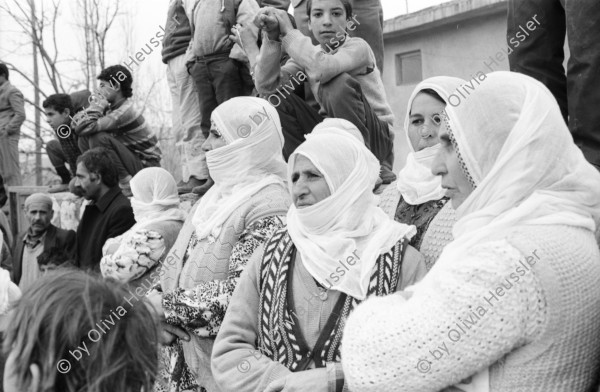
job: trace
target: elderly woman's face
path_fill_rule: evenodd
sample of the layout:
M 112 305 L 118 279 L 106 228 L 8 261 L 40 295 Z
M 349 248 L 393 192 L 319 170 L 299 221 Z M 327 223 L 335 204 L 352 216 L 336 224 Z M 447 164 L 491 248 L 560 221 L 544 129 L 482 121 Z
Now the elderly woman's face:
M 439 132 L 441 121 L 440 113 L 443 111 L 446 105 L 442 102 L 428 94 L 422 92 L 417 94 L 412 104 L 409 120 L 408 133 L 409 139 L 415 151 L 419 151 L 427 147 L 433 146 L 439 143 Z
M 299 154 L 295 160 L 292 175 L 292 196 L 294 205 L 298 208 L 303 208 L 315 204 L 331 195 L 328 185 L 324 177 L 321 173 L 312 163 L 309 159 Z
M 466 199 L 470 195 L 474 189 L 461 167 L 458 155 L 444 126 L 440 131 L 440 139 L 441 147 L 435 158 L 432 167 L 432 174 L 442 176 L 442 187 L 447 189 L 446 194 L 451 200 L 453 208 L 457 209 Z

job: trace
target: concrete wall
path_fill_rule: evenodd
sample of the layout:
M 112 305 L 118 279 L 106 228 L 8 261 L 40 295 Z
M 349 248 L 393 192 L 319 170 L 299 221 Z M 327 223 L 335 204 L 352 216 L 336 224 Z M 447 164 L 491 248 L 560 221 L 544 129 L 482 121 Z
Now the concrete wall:
M 424 79 L 429 77 L 443 75 L 460 77 L 467 80 L 473 78 L 480 71 L 484 73 L 509 69 L 508 59 L 504 55 L 502 61 L 495 60 L 498 64 L 493 64 L 489 58 L 499 52 L 507 50 L 506 35 L 506 11 L 501 10 L 490 16 L 471 18 L 444 25 L 443 20 L 432 23 L 430 28 L 412 33 L 392 35 L 388 34 L 384 39 L 384 50 L 385 54 L 383 79 L 388 100 L 396 117 L 395 131 L 395 157 L 394 170 L 398 171 L 404 164 L 408 151 L 403 126 L 408 100 L 416 84 L 396 86 L 396 54 L 420 50 L 422 58 L 422 74 Z

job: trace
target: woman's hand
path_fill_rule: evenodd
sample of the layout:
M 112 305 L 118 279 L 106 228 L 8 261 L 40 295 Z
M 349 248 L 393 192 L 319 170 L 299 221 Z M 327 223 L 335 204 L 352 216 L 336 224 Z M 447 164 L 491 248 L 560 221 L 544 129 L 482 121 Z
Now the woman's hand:
M 328 377 L 326 368 L 319 368 L 293 373 L 285 377 L 275 380 L 268 385 L 264 392 L 328 392 Z

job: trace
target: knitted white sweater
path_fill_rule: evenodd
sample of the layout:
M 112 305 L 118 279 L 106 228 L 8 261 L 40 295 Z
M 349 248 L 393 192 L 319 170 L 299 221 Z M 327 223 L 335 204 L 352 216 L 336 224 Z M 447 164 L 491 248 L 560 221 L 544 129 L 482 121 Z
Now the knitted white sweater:
M 597 377 L 600 366 L 600 254 L 593 234 L 586 230 L 565 226 L 530 226 L 517 229 L 504 238 L 478 245 L 462 259 L 450 263 L 442 257 L 425 278 L 413 287 L 415 293 L 408 301 L 398 294 L 367 300 L 350 315 L 345 328 L 342 349 L 342 360 L 345 376 L 352 391 L 409 392 L 434 392 L 454 384 L 490 366 L 490 392 L 536 391 L 581 392 L 589 391 Z

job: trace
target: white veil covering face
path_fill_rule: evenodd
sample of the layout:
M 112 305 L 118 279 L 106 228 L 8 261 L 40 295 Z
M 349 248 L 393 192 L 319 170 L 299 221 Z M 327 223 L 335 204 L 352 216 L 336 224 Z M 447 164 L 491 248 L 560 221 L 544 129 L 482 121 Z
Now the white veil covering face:
M 251 97 L 235 97 L 218 106 L 212 113 L 211 120 L 228 144 L 206 153 L 207 163 L 211 177 L 215 183 L 201 199 L 192 219 L 199 239 L 218 236 L 224 223 L 236 209 L 265 187 L 272 184 L 281 184 L 285 189 L 286 173 L 286 165 L 282 155 L 283 139 L 279 117 L 275 108 L 263 99 Z
M 465 101 L 457 106 L 447 106 L 448 125 L 457 144 L 459 153 L 476 187 L 456 211 L 459 219 L 453 230 L 455 241 L 446 248 L 453 253 L 464 251 L 472 244 L 480 242 L 487 237 L 497 236 L 520 225 L 551 225 L 562 224 L 584 228 L 594 231 L 600 219 L 600 173 L 586 161 L 581 151 L 575 144 L 554 98 L 547 88 L 534 79 L 518 73 L 495 72 L 489 74 Z M 451 255 L 445 249 L 440 258 Z
M 388 251 L 403 237 L 409 238 L 416 233 L 415 227 L 406 225 L 393 221 L 377 206 L 373 190 L 379 175 L 380 166 L 379 162 L 357 137 L 348 132 L 330 128 L 336 125 L 332 122 L 328 122 L 315 129 L 289 158 L 288 175 L 290 190 L 292 189 L 291 179 L 296 159 L 300 154 L 309 159 L 324 177 L 332 195 L 311 206 L 298 209 L 292 205 L 287 216 L 287 222 L 289 234 L 302 258 L 302 262 L 313 278 L 327 288 L 340 291 L 361 300 L 366 298 L 372 270 L 380 254 Z M 359 260 L 346 271 L 336 283 L 331 276 L 340 266 L 340 261 L 345 261 L 355 253 Z
M 147 227 L 154 223 L 168 221 L 184 221 L 186 217 L 186 212 L 180 209 L 180 200 L 178 194 L 177 185 L 172 175 L 164 169 L 157 167 L 144 168 L 136 174 L 130 182 L 132 193 L 131 203 L 135 218 L 136 224 L 131 230 Z
M 407 157 L 406 166 L 398 173 L 397 186 L 403 198 L 408 204 L 417 205 L 425 203 L 432 200 L 439 200 L 445 195 L 445 191 L 441 186 L 441 177 L 432 174 L 431 169 L 434 159 L 440 147 L 439 143 L 434 146 L 425 148 L 420 151 L 415 151 L 410 139 L 409 134 L 410 118 L 413 102 L 417 95 L 424 89 L 430 89 L 436 92 L 443 99 L 447 102 L 449 97 L 462 85 L 466 83 L 463 79 L 445 76 L 436 76 L 425 80 L 418 84 L 412 93 L 409 99 L 404 124 L 405 134 L 410 151 Z

